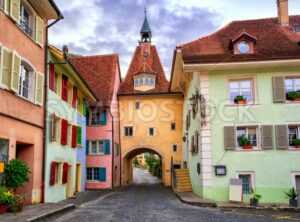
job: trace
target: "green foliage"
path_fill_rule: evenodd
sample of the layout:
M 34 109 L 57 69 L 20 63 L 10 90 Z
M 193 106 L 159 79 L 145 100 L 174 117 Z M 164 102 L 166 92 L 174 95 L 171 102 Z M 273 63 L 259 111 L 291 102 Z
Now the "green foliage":
M 288 192 L 286 192 L 284 193 L 289 200 L 296 200 L 298 196 L 298 195 L 294 187 L 290 189 L 289 188 Z
M 11 195 L 12 195 L 10 191 L 5 187 L 0 187 L 0 205 L 2 204 L 6 204 L 8 202 L 10 194 Z
M 247 146 L 251 145 L 250 141 L 246 136 L 242 135 L 238 137 L 238 141 L 240 146 Z
M 287 96 L 288 99 L 291 100 L 299 99 L 300 97 L 300 92 L 294 91 L 292 91 L 288 93 Z
M 133 163 L 136 168 L 139 164 L 139 162 L 137 158 L 134 158 Z
M 246 101 L 247 99 L 242 95 L 237 95 L 235 98 L 235 100 L 236 102 L 241 101 Z
M 155 158 L 153 157 L 148 157 L 146 160 L 147 165 L 151 168 L 153 165 L 155 161 Z
M 3 183 L 7 188 L 15 190 L 19 187 L 22 186 L 23 183 L 28 182 L 29 182 L 30 169 L 29 168 L 24 161 L 16 159 L 14 159 L 8 162 L 5 166 L 3 178 Z
M 291 142 L 293 142 L 293 145 L 300 145 L 300 139 L 295 139 Z
M 254 189 L 252 188 L 250 188 L 250 192 L 252 196 L 252 199 L 259 200 L 262 198 L 262 195 L 255 193 Z
M 8 209 L 10 212 L 14 212 L 18 210 L 18 207 L 21 200 L 22 202 L 22 200 L 21 196 L 17 195 L 16 195 L 12 193 L 5 187 L 0 187 L 0 205 L 4 205 L 8 207 Z

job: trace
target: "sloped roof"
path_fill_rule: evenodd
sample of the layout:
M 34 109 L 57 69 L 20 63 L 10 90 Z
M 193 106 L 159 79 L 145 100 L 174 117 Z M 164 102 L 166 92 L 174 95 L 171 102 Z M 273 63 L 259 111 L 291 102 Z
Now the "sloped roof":
M 99 99 L 101 105 L 106 106 L 110 106 L 111 104 L 114 93 L 114 88 L 116 80 L 115 78 L 118 66 L 119 74 L 120 74 L 119 62 L 119 58 L 117 54 L 110 55 L 101 55 L 80 57 L 72 58 L 71 61 L 78 71 L 79 71 L 95 93 Z
M 299 43 L 300 39 L 300 32 L 296 33 L 292 31 L 291 27 L 284 27 L 279 25 L 276 18 L 269 18 L 265 19 L 236 21 L 230 23 L 226 26 L 218 31 L 210 35 L 176 47 L 182 50 L 183 59 L 185 63 L 196 63 L 237 62 L 260 60 L 271 60 L 300 58 L 300 47 Z M 242 33 L 249 33 L 258 39 L 254 47 L 254 54 L 235 55 L 230 49 L 229 46 L 230 41 L 231 41 Z M 290 26 L 297 24 L 300 28 L 300 16 L 290 16 Z
M 144 57 L 141 51 L 141 46 L 137 46 L 134 53 L 133 57 L 126 76 L 119 89 L 118 95 L 123 95 L 146 94 L 150 94 L 169 93 L 169 83 L 166 77 L 157 51 L 156 46 L 152 45 L 151 47 L 150 54 L 145 60 L 147 64 L 146 65 L 147 69 L 151 70 L 152 74 L 156 74 L 156 84 L 155 89 L 144 92 L 142 92 L 134 90 L 134 83 L 133 76 L 140 74 L 141 70 L 142 69 L 140 68 L 144 66 Z

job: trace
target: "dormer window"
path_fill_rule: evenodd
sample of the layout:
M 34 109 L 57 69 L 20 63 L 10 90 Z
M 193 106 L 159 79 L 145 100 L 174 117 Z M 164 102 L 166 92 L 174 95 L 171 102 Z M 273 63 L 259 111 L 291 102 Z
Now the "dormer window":
M 242 41 L 238 43 L 237 46 L 238 51 L 242 54 L 246 54 L 249 53 L 250 47 L 248 43 L 249 42 L 243 41 Z
M 254 54 L 254 47 L 256 43 L 257 39 L 257 38 L 245 32 L 242 33 L 232 40 L 231 39 L 230 45 L 230 49 L 233 49 L 234 54 L 243 54 L 241 55 L 250 54 Z
M 142 91 L 147 91 L 155 88 L 156 76 L 157 75 L 151 74 L 143 73 L 145 74 L 142 74 L 134 76 L 134 86 L 135 90 Z

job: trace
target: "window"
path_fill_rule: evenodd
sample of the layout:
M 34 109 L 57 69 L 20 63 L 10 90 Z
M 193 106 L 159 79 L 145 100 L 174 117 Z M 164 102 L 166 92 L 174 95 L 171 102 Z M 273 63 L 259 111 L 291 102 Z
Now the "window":
M 247 54 L 249 52 L 250 48 L 249 44 L 245 41 L 242 41 L 237 44 L 238 51 L 242 54 Z
M 289 126 L 288 129 L 288 133 L 289 145 L 290 147 L 294 147 L 294 145 L 293 140 L 298 139 L 300 139 L 300 126 Z
M 176 129 L 176 123 L 171 123 L 171 130 L 175 131 Z
M 51 120 L 53 121 L 52 124 L 53 124 L 52 135 L 52 141 L 55 142 L 59 142 L 60 138 L 60 133 L 61 119 L 57 117 L 55 115 L 51 117 L 55 119 Z
M 124 135 L 127 136 L 133 136 L 133 127 L 124 127 Z
M 30 22 L 31 18 L 31 17 L 28 9 L 22 4 L 21 3 L 20 10 L 20 25 L 23 31 L 29 35 L 31 37 L 32 37 L 31 20 Z
M 154 131 L 155 133 L 154 127 L 150 127 L 149 130 L 149 136 L 154 136 Z
M 246 98 L 247 102 L 249 103 L 253 103 L 254 101 L 254 94 L 253 79 L 244 79 L 240 80 L 230 80 L 229 83 L 229 96 L 231 104 L 236 102 L 235 100 L 236 96 L 240 95 Z
M 99 168 L 87 168 L 87 180 L 98 180 L 99 178 Z
M 248 175 L 244 174 L 246 175 L 239 175 L 239 179 L 243 180 L 242 181 L 242 193 L 245 194 L 250 194 L 251 192 L 251 175 L 249 174 L 250 175 L 246 174 Z
M 136 102 L 135 103 L 135 107 L 136 111 L 138 109 L 140 109 L 140 102 L 138 101 Z
M 4 10 L 4 0 L 0 0 L 0 9 L 3 10 Z
M 19 81 L 19 95 L 22 97 L 27 99 L 31 101 L 34 101 L 35 87 L 35 77 L 33 68 L 23 61 L 21 63 L 21 71 Z
M 110 153 L 110 141 L 108 140 L 100 140 L 98 141 L 91 141 L 90 150 L 89 154 L 92 155 L 109 155 Z
M 155 86 L 155 82 L 156 76 L 153 74 L 149 74 L 145 73 L 143 74 L 138 75 L 140 76 L 135 76 L 134 83 L 134 87 L 149 86 L 153 87 Z
M 177 145 L 173 145 L 173 152 L 177 152 Z
M 106 110 L 102 110 L 98 107 L 95 107 L 91 112 L 91 120 L 90 118 L 91 125 L 99 126 L 102 125 L 106 125 L 107 123 L 107 115 Z
M 286 78 L 285 81 L 285 88 L 287 93 L 292 91 L 296 91 L 300 92 L 300 77 L 296 77 L 298 78 Z
M 256 147 L 258 143 L 257 140 L 257 129 L 258 131 L 257 127 L 237 127 L 236 132 L 237 143 L 237 147 L 239 147 L 238 137 L 241 136 L 245 136 L 249 140 L 251 145 L 255 147 Z

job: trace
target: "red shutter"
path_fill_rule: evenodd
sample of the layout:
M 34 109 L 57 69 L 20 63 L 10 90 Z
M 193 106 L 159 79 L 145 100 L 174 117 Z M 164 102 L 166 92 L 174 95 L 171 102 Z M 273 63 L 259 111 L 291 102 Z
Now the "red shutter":
M 71 146 L 72 148 L 76 148 L 77 146 L 77 126 L 74 126 L 73 124 L 72 129 L 72 139 Z
M 50 64 L 49 71 L 49 79 L 50 77 L 49 82 L 49 87 L 53 92 L 55 88 L 55 75 L 54 64 Z
M 56 167 L 56 162 L 52 162 L 51 165 L 50 181 L 50 185 L 53 186 L 55 183 Z
M 55 132 L 56 134 L 55 129 L 55 120 L 56 118 L 55 113 L 53 113 L 51 119 L 51 142 L 54 142 L 55 140 Z
M 62 183 L 65 184 L 68 182 L 68 163 L 63 163 L 63 174 Z
M 77 87 L 73 86 L 73 91 L 72 106 L 74 108 L 76 108 L 77 104 Z
M 67 145 L 68 129 L 68 121 L 63 119 L 62 118 L 61 125 L 61 144 L 63 145 Z
M 67 77 L 63 75 L 62 78 L 62 99 L 66 101 L 68 101 L 68 77 Z

